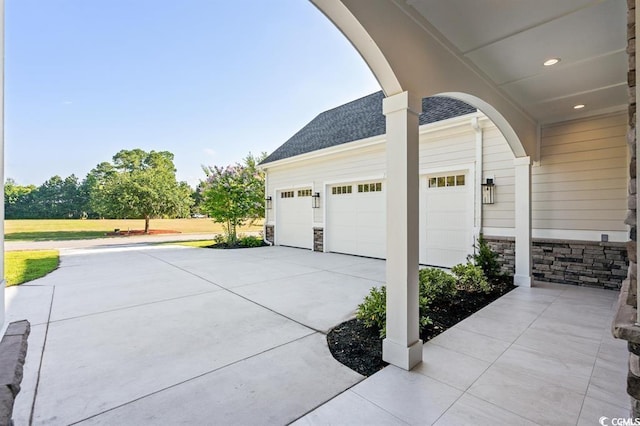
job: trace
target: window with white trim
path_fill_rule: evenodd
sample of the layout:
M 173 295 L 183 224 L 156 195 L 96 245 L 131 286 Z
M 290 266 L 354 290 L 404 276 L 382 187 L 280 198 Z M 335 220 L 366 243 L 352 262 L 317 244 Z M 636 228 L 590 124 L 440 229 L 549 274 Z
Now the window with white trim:
M 294 191 L 282 191 L 280 194 L 281 198 L 293 198 L 294 196 Z
M 298 190 L 297 196 L 300 197 L 310 197 L 312 194 L 312 190 L 310 189 L 301 189 L 303 190 Z

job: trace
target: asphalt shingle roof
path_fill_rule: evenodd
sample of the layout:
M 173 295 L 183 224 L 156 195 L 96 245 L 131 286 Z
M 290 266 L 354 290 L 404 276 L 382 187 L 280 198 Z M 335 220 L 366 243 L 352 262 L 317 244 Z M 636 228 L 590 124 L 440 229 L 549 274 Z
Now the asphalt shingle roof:
M 382 111 L 383 92 L 380 91 L 324 112 L 320 114 L 267 157 L 262 163 L 263 164 L 366 138 L 381 135 L 386 132 L 386 121 Z M 422 108 L 424 112 L 420 115 L 419 120 L 420 125 L 431 123 L 475 112 L 476 108 L 456 99 L 444 97 L 430 97 L 422 99 Z

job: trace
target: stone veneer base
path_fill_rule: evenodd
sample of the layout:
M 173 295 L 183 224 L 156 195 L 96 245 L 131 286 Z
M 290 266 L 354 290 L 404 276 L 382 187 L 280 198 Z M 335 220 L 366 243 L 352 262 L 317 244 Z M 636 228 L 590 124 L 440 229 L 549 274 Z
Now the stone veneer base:
M 542 239 L 532 239 L 532 273 L 535 280 L 542 281 L 587 286 L 610 289 L 619 289 L 627 275 L 629 260 L 627 256 L 627 248 L 625 243 L 563 240 Z M 515 267 L 515 239 L 508 237 L 501 237 L 483 236 L 490 247 L 498 254 L 498 258 L 504 272 L 513 275 Z

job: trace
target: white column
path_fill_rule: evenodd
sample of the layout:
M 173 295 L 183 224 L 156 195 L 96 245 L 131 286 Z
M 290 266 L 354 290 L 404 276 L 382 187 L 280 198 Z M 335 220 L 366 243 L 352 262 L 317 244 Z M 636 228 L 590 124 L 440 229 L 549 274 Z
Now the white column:
M 0 178 L 2 185 L 0 185 L 0 191 L 1 199 L 4 200 L 4 183 L 5 178 L 4 173 L 4 49 L 4 34 L 5 28 L 4 21 L 5 7 L 4 0 L 0 0 Z M 6 325 L 5 322 L 5 290 L 6 282 L 4 278 L 4 201 L 0 205 L 0 246 L 1 250 L 0 261 L 0 330 L 4 330 Z
M 4 15 L 5 9 L 4 0 L 0 0 L 0 178 L 2 185 L 0 185 L 0 194 L 3 201 L 4 199 L 4 182 L 5 178 L 4 173 L 4 31 L 5 27 L 4 22 Z M 4 330 L 5 325 L 5 290 L 6 282 L 4 276 L 4 202 L 2 202 L 0 208 L 0 245 L 1 249 L 0 262 L 0 330 Z
M 530 157 L 521 157 L 514 159 L 515 173 L 515 267 L 514 284 L 518 286 L 526 286 L 530 287 L 532 284 L 531 239 L 531 161 Z
M 386 273 L 387 295 L 386 337 L 383 342 L 383 360 L 404 369 L 409 370 L 422 361 L 422 342 L 419 337 L 418 281 L 419 221 L 418 116 L 421 111 L 421 99 L 410 97 L 407 91 L 383 99 L 383 112 L 386 117 L 386 147 L 387 169 L 386 187 L 387 207 L 387 250 Z

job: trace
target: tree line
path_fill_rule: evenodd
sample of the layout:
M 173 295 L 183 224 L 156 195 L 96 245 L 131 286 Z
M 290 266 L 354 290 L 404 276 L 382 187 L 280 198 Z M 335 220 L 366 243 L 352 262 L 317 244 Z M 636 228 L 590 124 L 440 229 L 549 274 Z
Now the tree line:
M 73 174 L 65 178 L 55 175 L 39 186 L 31 185 L 19 185 L 12 179 L 7 179 L 4 187 L 5 219 L 136 218 L 144 218 L 148 230 L 148 219 L 157 217 L 174 218 L 188 217 L 199 210 L 197 204 L 201 197 L 185 182 L 176 181 L 172 152 L 164 151 L 159 152 L 153 151 L 147 152 L 139 149 L 121 151 L 113 156 L 112 162 L 102 162 L 92 169 L 82 181 Z
M 198 213 L 207 213 L 215 222 L 223 224 L 225 241 L 230 247 L 237 244 L 237 231 L 239 227 L 264 217 L 265 178 L 258 165 L 266 156 L 266 152 L 254 157 L 250 152 L 241 163 L 224 167 L 214 166 L 202 166 L 205 177 L 194 191 L 186 182 L 177 182 L 175 174 L 174 155 L 167 151 L 122 150 L 113 156 L 112 161 L 99 163 L 81 182 L 74 174 L 64 179 L 59 176 L 52 177 L 38 187 L 33 185 L 23 186 L 8 178 L 5 184 L 5 219 L 61 219 L 86 218 L 145 219 L 145 234 L 149 231 L 150 218 L 183 218 Z

